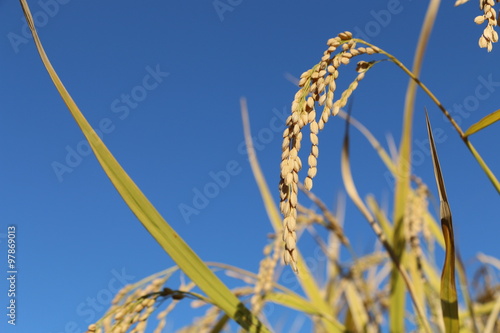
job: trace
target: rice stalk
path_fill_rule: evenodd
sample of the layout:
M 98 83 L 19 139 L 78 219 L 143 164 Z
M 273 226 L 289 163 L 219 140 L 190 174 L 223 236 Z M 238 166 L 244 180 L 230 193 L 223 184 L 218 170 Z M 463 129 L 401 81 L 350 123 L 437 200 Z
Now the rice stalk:
M 413 117 L 417 86 L 414 81 L 410 79 L 408 85 L 405 100 L 402 133 L 399 149 L 399 153 L 397 167 L 397 173 L 394 198 L 394 232 L 392 242 L 397 260 L 399 262 L 404 263 L 405 244 L 403 223 L 407 198 L 410 190 L 411 160 L 411 144 Z M 394 269 L 391 278 L 391 296 L 389 313 L 391 330 L 398 332 L 405 332 L 404 317 L 402 312 L 405 307 L 405 300 L 406 296 L 403 282 L 399 273 Z M 418 77 L 420 73 L 426 48 L 439 7 L 440 0 L 430 0 L 420 34 L 414 58 L 412 74 Z M 421 317 L 425 314 L 420 313 Z
M 378 48 L 378 53 L 385 55 L 395 64 L 407 74 L 431 99 L 442 112 L 450 122 L 466 146 L 472 154 L 496 190 L 500 193 L 500 183 L 493 172 L 491 170 L 478 152 L 460 127 L 447 110 L 432 92 L 428 88 L 425 84 L 421 81 L 401 62 L 394 56 L 382 49 Z M 375 47 L 374 45 L 359 39 L 354 39 L 358 42 Z M 497 117 L 496 111 L 494 117 Z

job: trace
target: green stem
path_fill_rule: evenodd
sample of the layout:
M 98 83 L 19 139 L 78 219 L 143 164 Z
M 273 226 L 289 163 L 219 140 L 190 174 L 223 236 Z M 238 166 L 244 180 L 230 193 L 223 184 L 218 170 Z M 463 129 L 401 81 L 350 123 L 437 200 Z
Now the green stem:
M 497 191 L 500 193 L 500 183 L 494 174 L 478 152 L 460 127 L 446 109 L 426 85 L 419 80 L 406 66 L 395 57 L 387 52 L 361 39 L 353 39 L 357 42 L 359 42 L 378 50 L 378 53 L 386 55 L 389 59 L 405 72 L 409 77 L 413 79 L 416 83 L 431 99 L 439 108 L 447 118 L 455 129 L 460 137 L 477 161 Z

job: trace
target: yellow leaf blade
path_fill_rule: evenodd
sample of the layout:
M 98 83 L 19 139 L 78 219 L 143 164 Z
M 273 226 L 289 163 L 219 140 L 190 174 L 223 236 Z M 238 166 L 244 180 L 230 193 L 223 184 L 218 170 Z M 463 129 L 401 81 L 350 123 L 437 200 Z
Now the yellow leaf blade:
M 483 129 L 500 120 L 500 109 L 491 113 L 480 120 L 476 123 L 472 125 L 468 128 L 464 134 L 465 138 Z

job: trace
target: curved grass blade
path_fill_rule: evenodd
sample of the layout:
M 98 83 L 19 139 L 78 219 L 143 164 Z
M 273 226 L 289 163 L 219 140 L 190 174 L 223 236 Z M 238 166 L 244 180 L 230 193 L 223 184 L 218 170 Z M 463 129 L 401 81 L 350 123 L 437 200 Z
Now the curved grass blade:
M 346 332 L 345 327 L 340 330 L 330 331 L 328 326 L 324 326 L 327 322 L 334 326 L 338 326 L 336 325 L 337 320 L 331 313 L 326 313 L 322 310 L 317 308 L 314 304 L 302 297 L 292 292 L 286 293 L 272 292 L 266 295 L 266 300 L 273 303 L 282 305 L 288 308 L 294 309 L 302 313 L 305 313 L 320 318 L 323 325 L 327 330 L 327 332 Z
M 381 209 L 376 200 L 372 195 L 368 195 L 366 199 L 368 207 L 369 207 L 374 214 L 377 221 L 379 221 L 379 222 L 384 235 L 385 234 L 388 240 L 392 239 L 393 235 L 393 229 L 392 225 L 385 214 L 385 212 Z
M 498 318 L 500 317 L 500 297 L 498 297 L 495 302 L 487 321 L 483 332 L 486 333 L 493 333 L 496 326 L 498 322 Z
M 374 136 L 364 125 L 342 110 L 339 110 L 338 116 L 350 122 L 350 124 L 360 131 L 360 132 L 369 142 L 378 154 L 382 161 L 395 178 L 397 174 L 396 165 L 389 155 Z M 434 218 L 425 210 L 424 215 L 425 222 L 428 226 L 432 234 L 443 249 L 445 248 L 443 237 L 440 228 Z M 380 218 L 383 214 L 376 216 L 378 221 L 380 222 L 385 234 L 387 235 L 388 239 L 393 240 L 392 227 L 386 229 L 388 221 L 386 217 Z M 377 215 L 377 210 L 378 210 L 375 199 L 372 197 L 368 197 L 367 202 L 373 212 Z M 414 190 L 410 187 L 409 191 L 413 194 Z M 390 230 L 390 233 L 385 232 Z
M 432 158 L 434 167 L 434 171 L 440 199 L 440 217 L 442 229 L 446 247 L 445 260 L 443 267 L 441 279 L 441 302 L 445 327 L 447 333 L 454 333 L 459 331 L 458 305 L 455 278 L 455 246 L 453 229 L 451 212 L 447 198 L 444 182 L 432 133 L 430 122 L 426 111 L 426 120 Z
M 289 308 L 294 309 L 302 313 L 318 316 L 322 316 L 323 315 L 320 310 L 319 310 L 312 304 L 304 298 L 294 293 L 290 293 L 272 292 L 266 295 L 266 300 Z
M 479 254 L 478 252 L 477 258 L 480 262 L 484 264 L 488 264 L 493 266 L 500 270 L 500 259 L 490 256 L 480 252 Z
M 465 138 L 475 133 L 500 120 L 500 109 L 496 111 L 495 111 L 481 119 L 481 120 L 474 124 L 469 127 L 464 134 Z
M 379 142 L 369 130 L 361 123 L 353 117 L 348 114 L 341 109 L 337 115 L 350 122 L 353 126 L 359 130 L 372 146 L 378 154 L 380 158 L 391 173 L 395 176 L 397 172 L 395 163 L 394 163 L 389 155 L 382 146 Z
M 25 0 L 19 0 L 26 18 L 41 58 L 54 84 L 89 143 L 100 164 L 113 184 L 124 200 L 143 225 L 163 248 L 169 254 L 179 267 L 209 297 L 213 303 L 221 309 L 244 328 L 252 332 L 270 332 L 267 328 L 250 312 L 230 290 L 203 262 L 197 255 L 162 217 L 123 169 L 95 132 L 83 115 L 62 83 L 46 55 L 36 31 L 32 15 Z

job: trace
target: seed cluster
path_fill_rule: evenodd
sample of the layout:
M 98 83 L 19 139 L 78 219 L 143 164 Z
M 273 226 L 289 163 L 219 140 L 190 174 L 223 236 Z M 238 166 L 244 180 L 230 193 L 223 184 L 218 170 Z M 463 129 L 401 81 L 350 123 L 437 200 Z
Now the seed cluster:
M 483 24 L 486 20 L 487 24 L 479 40 L 479 46 L 482 48 L 487 48 L 489 53 L 492 49 L 492 43 L 498 42 L 498 33 L 494 29 L 498 24 L 497 16 L 496 15 L 496 11 L 493 7 L 495 4 L 495 2 L 499 2 L 500 0 L 480 0 L 480 8 L 484 14 L 476 17 L 474 21 L 478 24 Z
M 417 259 L 417 266 L 420 271 L 422 269 L 421 265 L 423 256 L 423 251 L 420 242 L 419 235 L 424 233 L 426 226 L 424 222 L 424 214 L 428 209 L 428 203 L 427 199 L 429 191 L 427 187 L 420 178 L 415 177 L 415 180 L 417 187 L 414 192 L 410 192 L 408 196 L 408 201 L 405 210 L 405 215 L 403 221 L 405 228 L 405 237 Z
M 123 333 L 127 332 L 134 333 L 140 333 L 145 332 L 148 319 L 156 309 L 155 305 L 157 298 L 161 295 L 160 291 L 166 279 L 154 279 L 147 287 L 137 289 L 131 293 L 132 286 L 127 286 L 120 290 L 113 300 L 107 316 L 98 324 L 91 324 L 86 333 L 103 333 L 107 332 L 114 333 Z
M 255 283 L 254 293 L 250 301 L 253 313 L 257 315 L 260 313 L 264 305 L 264 301 L 266 294 L 272 290 L 273 286 L 275 271 L 276 266 L 282 251 L 281 244 L 276 237 L 273 243 L 267 246 L 264 250 L 265 257 L 261 260 L 256 285 Z
M 480 48 L 486 48 L 490 52 L 492 51 L 493 43 L 498 42 L 498 34 L 495 30 L 496 26 L 500 25 L 500 17 L 497 18 L 497 14 L 494 7 L 495 3 L 500 2 L 500 0 L 479 0 L 479 6 L 481 11 L 483 11 L 483 15 L 478 16 L 473 20 L 477 24 L 483 24 L 485 21 L 487 24 L 478 42 Z M 455 2 L 455 6 L 462 5 L 470 0 L 458 0 Z
M 209 333 L 215 331 L 215 326 L 221 314 L 221 310 L 216 306 L 211 306 L 213 307 L 209 307 L 203 317 L 196 319 L 192 324 L 181 329 L 176 332 L 180 333 Z
M 283 136 L 281 170 L 279 187 L 280 193 L 280 209 L 284 217 L 283 226 L 283 240 L 285 244 L 284 262 L 291 265 L 293 270 L 297 273 L 296 231 L 298 183 L 299 183 L 298 173 L 302 168 L 302 162 L 298 154 L 301 148 L 302 134 L 302 128 L 309 124 L 310 133 L 311 149 L 308 159 L 308 169 L 307 176 L 304 181 L 305 190 L 311 190 L 313 186 L 313 179 L 317 173 L 317 160 L 319 155 L 318 142 L 318 134 L 328 121 L 330 116 L 335 116 L 346 104 L 348 99 L 357 87 L 359 82 L 363 77 L 367 67 L 358 66 L 358 76 L 342 94 L 339 100 L 334 101 L 334 94 L 340 66 L 349 64 L 352 58 L 361 54 L 373 54 L 379 52 L 378 48 L 366 47 L 356 47 L 356 43 L 350 32 L 344 32 L 327 41 L 328 48 L 321 59 L 320 63 L 301 75 L 299 83 L 300 90 L 296 93 L 291 109 L 291 113 L 286 122 L 287 127 L 284 131 Z M 323 107 L 321 114 L 317 118 L 316 105 Z

